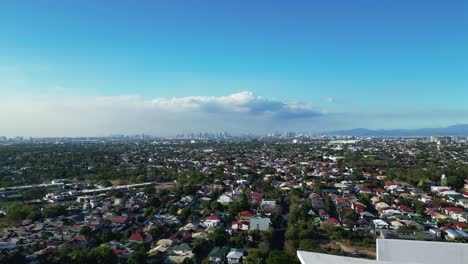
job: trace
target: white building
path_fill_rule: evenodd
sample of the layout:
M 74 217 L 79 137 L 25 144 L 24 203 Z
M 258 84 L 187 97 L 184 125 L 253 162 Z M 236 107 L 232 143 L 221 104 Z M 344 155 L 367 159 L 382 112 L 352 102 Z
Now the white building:
M 269 229 L 270 223 L 270 219 L 266 217 L 254 217 L 250 218 L 250 230 L 253 231 L 253 230 L 268 231 Z
M 380 219 L 377 219 L 373 220 L 374 227 L 377 229 L 388 229 L 390 225 L 384 221 Z
M 242 260 L 244 255 L 244 251 L 243 249 L 231 248 L 230 252 L 228 253 L 226 259 L 227 257 L 228 264 L 238 264 L 242 263 Z
M 226 205 L 232 202 L 232 198 L 226 195 L 222 195 L 217 199 L 217 203 L 218 202 L 223 205 Z
M 245 231 L 249 230 L 249 224 L 246 222 L 238 221 L 236 221 L 232 223 L 231 228 L 233 230 L 240 230 Z
M 377 239 L 377 260 L 372 260 L 337 256 L 299 251 L 297 253 L 298 257 L 302 264 L 327 264 L 331 263 L 338 264 L 425 264 L 439 264 L 443 263 L 458 264 L 466 264 L 468 259 L 468 244 L 457 243 L 439 242 L 413 241 L 409 240 Z
M 205 227 L 217 227 L 221 225 L 221 221 L 219 217 L 214 215 L 210 216 L 209 216 L 203 223 Z

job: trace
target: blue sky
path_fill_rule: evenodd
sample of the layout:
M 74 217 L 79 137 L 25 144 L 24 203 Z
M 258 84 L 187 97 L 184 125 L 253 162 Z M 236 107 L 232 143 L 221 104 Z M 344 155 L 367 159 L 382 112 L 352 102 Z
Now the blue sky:
M 147 1 L 123 1 L 47 0 L 37 1 L 0 1 L 0 111 L 1 131 L 7 135 L 102 135 L 112 133 L 139 133 L 166 134 L 196 131 L 266 132 L 272 130 L 288 130 L 323 131 L 358 127 L 377 128 L 409 128 L 441 126 L 468 122 L 468 32 L 468 1 L 395 0 L 265 1 L 197 1 L 193 0 Z M 193 102 L 186 110 L 188 100 Z

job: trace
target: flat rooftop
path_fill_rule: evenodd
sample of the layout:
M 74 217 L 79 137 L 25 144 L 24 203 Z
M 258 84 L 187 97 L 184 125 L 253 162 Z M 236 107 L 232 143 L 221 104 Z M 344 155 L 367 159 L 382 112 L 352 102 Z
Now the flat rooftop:
M 372 260 L 359 258 L 355 258 L 339 256 L 308 252 L 298 251 L 297 255 L 299 259 L 302 264 L 419 264 L 421 263 L 401 262 L 392 262 Z
M 377 239 L 377 260 L 373 260 L 347 257 L 308 252 L 298 251 L 297 255 L 302 264 L 327 264 L 331 263 L 338 264 L 439 264 L 443 263 L 458 264 L 468 264 L 468 244 L 444 242 L 434 242 L 418 241 L 404 240 L 382 239 Z
M 443 263 L 458 264 L 468 264 L 468 244 L 448 242 L 437 242 L 417 241 L 407 240 L 385 239 L 377 239 L 377 259 L 382 261 L 399 262 L 411 262 L 429 264 L 439 264 Z

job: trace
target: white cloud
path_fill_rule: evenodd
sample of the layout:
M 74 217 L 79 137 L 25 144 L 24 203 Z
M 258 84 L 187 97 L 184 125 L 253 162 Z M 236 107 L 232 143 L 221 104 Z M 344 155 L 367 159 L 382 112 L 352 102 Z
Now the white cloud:
M 152 101 L 154 107 L 176 112 L 191 111 L 213 113 L 239 113 L 260 115 L 265 114 L 294 118 L 295 117 L 311 117 L 320 115 L 321 113 L 313 109 L 309 104 L 297 102 L 286 102 L 275 100 L 267 99 L 259 96 L 255 96 L 252 92 L 248 91 L 241 92 L 225 96 L 216 97 L 214 96 L 193 96 L 169 99 L 163 98 L 159 98 Z
M 323 113 L 314 109 L 311 105 L 303 102 L 288 102 L 269 99 L 254 95 L 252 92 L 245 91 L 225 96 L 193 96 L 174 98 L 157 98 L 153 100 L 145 100 L 138 96 L 80 97 L 53 98 L 41 97 L 31 97 L 7 101 L 0 99 L 0 111 L 5 114 L 0 115 L 1 133 L 8 136 L 20 135 L 29 136 L 90 136 L 107 135 L 115 133 L 129 134 L 136 133 L 145 133 L 159 135 L 205 131 L 254 132 L 268 132 L 275 129 L 295 128 L 297 124 L 309 120 L 317 120 Z
M 334 103 L 335 102 L 335 98 L 333 97 L 328 97 L 324 100 L 328 103 Z

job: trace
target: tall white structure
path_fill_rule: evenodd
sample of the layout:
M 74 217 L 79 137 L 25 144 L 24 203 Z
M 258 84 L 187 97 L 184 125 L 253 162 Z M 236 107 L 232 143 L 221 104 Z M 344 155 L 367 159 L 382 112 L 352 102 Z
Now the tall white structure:
M 441 186 L 447 186 L 447 179 L 445 174 L 444 173 L 441 177 Z

